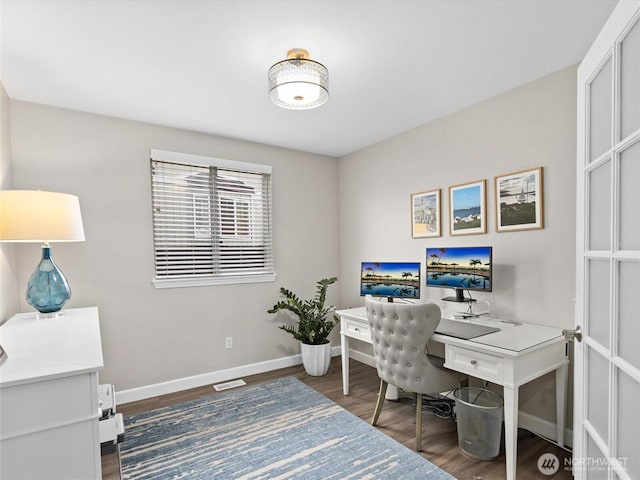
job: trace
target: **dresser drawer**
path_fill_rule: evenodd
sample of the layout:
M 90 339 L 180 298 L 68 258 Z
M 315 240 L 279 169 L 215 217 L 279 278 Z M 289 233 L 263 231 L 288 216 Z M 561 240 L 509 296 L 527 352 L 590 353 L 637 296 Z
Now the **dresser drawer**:
M 344 318 L 342 325 L 342 333 L 347 336 L 353 338 L 358 339 L 364 341 L 368 343 L 372 343 L 370 329 L 368 322 L 364 322 L 352 319 Z
M 2 409 L 0 413 L 0 440 L 35 432 L 48 430 L 63 425 L 69 425 L 84 421 L 95 421 L 97 426 L 98 413 L 97 378 L 97 373 L 86 373 L 44 381 L 21 384 L 2 389 L 1 396 Z
M 482 379 L 502 384 L 504 376 L 504 360 L 503 358 L 481 353 L 461 347 L 447 344 L 445 356 L 445 367 Z

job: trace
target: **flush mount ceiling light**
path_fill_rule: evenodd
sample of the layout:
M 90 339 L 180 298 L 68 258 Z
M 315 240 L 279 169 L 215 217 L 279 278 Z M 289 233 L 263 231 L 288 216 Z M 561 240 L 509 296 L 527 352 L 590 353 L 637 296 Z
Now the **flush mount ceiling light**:
M 328 69 L 320 63 L 309 59 L 309 52 L 304 49 L 296 48 L 288 51 L 287 59 L 274 64 L 269 70 L 268 75 L 270 97 L 272 102 L 281 107 L 291 109 L 309 109 L 317 107 L 325 103 L 328 99 Z

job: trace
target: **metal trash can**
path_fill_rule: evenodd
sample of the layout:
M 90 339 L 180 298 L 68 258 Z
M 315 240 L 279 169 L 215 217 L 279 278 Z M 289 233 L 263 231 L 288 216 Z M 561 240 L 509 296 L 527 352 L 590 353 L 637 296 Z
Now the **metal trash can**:
M 498 394 L 489 390 L 475 387 L 463 387 L 454 390 L 455 406 L 459 448 L 470 457 L 480 460 L 494 460 L 499 454 L 502 429 L 503 413 L 503 398 Z

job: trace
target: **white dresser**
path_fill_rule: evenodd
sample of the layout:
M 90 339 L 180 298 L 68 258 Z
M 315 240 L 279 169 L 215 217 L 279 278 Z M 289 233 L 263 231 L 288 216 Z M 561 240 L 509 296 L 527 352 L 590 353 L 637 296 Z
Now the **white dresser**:
M 101 479 L 98 391 L 98 371 L 103 367 L 98 308 L 67 309 L 54 318 L 37 318 L 35 312 L 16 315 L 0 326 L 0 344 L 7 354 L 0 362 L 0 476 L 3 480 L 24 479 L 83 479 Z

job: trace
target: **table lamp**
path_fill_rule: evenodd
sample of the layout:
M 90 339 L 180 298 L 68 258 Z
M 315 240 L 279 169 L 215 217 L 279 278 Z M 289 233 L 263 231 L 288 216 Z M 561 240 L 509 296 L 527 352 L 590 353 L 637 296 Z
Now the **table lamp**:
M 68 282 L 62 272 L 53 261 L 49 244 L 53 242 L 72 242 L 85 240 L 78 196 L 67 194 L 41 191 L 7 190 L 0 192 L 0 241 L 21 243 L 32 242 L 42 242 L 42 258 L 28 283 L 26 295 L 27 303 L 43 314 L 52 314 L 59 311 L 70 298 L 71 293 Z

